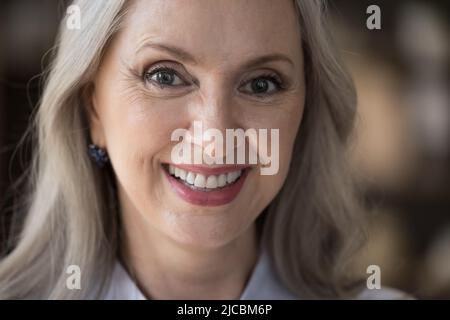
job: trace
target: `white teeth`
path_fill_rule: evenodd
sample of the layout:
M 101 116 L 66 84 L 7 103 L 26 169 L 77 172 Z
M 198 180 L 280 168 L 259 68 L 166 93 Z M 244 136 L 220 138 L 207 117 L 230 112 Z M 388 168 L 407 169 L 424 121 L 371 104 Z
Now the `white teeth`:
M 206 183 L 206 188 L 213 189 L 213 188 L 217 188 L 218 184 L 217 177 L 213 175 L 212 176 L 208 176 Z
M 225 186 L 227 182 L 226 174 L 221 174 L 220 176 L 219 174 L 218 181 L 218 186 L 221 187 Z
M 193 185 L 195 180 L 196 174 L 192 173 L 193 172 L 188 172 L 186 179 L 186 180 L 188 183 Z
M 194 182 L 194 186 L 201 188 L 204 188 L 206 185 L 206 181 L 205 176 L 201 175 L 202 174 L 197 174 Z
M 196 187 L 201 188 L 214 189 L 223 187 L 236 181 L 242 174 L 242 170 L 226 173 L 218 175 L 214 175 L 206 176 L 201 174 L 197 174 L 193 172 L 187 171 L 171 165 L 169 165 L 169 173 L 174 176 L 181 179 L 187 183 Z
M 237 172 L 231 172 L 227 174 L 227 183 L 233 183 L 240 175 L 240 171 L 235 171 Z
M 183 180 L 186 180 L 187 172 L 185 170 L 181 169 L 179 171 L 179 178 Z

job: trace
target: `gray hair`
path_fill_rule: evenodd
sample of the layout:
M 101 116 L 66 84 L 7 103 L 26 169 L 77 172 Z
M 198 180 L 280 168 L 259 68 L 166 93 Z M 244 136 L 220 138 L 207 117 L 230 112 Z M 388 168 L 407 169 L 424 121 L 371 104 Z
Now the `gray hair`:
M 89 141 L 89 131 L 83 100 L 109 42 L 118 31 L 125 12 L 126 0 L 79 0 L 75 2 L 83 13 L 83 29 L 76 32 L 67 29 L 63 19 L 58 39 L 56 55 L 50 67 L 39 108 L 33 119 L 31 131 L 36 140 L 29 179 L 29 191 L 24 200 L 26 216 L 21 232 L 14 238 L 15 248 L 0 262 L 0 298 L 47 298 L 51 299 L 98 298 L 108 285 L 119 247 L 120 216 L 111 168 L 101 171 L 95 169 L 86 152 Z M 345 146 L 352 129 L 356 105 L 355 91 L 351 80 L 337 59 L 327 27 L 325 2 L 321 0 L 296 1 L 295 2 L 300 23 L 305 61 L 306 87 L 306 102 L 304 114 L 295 144 L 289 174 L 281 191 L 258 219 L 262 227 L 262 241 L 282 282 L 293 292 L 302 298 L 345 297 L 351 292 L 352 279 L 345 272 L 350 257 L 360 239 L 360 225 L 362 214 L 357 202 L 345 159 Z M 77 264 L 83 272 L 81 290 L 66 290 L 66 266 Z

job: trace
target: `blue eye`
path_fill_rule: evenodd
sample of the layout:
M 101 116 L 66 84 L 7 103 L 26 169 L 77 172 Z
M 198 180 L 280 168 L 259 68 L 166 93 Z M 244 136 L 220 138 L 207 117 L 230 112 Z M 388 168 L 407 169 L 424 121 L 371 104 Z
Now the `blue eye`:
M 258 95 L 264 95 L 271 94 L 277 92 L 281 88 L 281 84 L 279 80 L 272 76 L 263 76 L 251 80 L 245 83 L 241 90 L 246 93 Z
M 146 81 L 152 82 L 157 84 L 161 86 L 181 86 L 185 85 L 185 84 L 184 80 L 179 77 L 175 71 L 169 68 L 161 68 L 146 73 L 145 76 Z

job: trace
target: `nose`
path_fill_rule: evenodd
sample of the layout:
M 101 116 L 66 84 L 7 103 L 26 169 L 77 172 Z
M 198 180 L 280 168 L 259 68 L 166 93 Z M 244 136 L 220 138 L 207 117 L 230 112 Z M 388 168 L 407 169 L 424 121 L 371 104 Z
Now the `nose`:
M 189 107 L 190 113 L 190 124 L 189 131 L 193 139 L 191 142 L 195 151 L 203 153 L 203 157 L 220 157 L 225 158 L 228 151 L 225 145 L 226 133 L 226 129 L 236 129 L 242 127 L 239 120 L 238 109 L 233 104 L 233 99 L 231 90 L 227 88 L 226 82 L 222 79 L 211 79 L 210 83 L 204 83 L 199 94 Z
M 206 83 L 205 82 L 200 90 L 198 99 L 192 107 L 192 115 L 191 120 L 201 121 L 206 129 L 213 128 L 220 130 L 224 130 L 228 128 L 234 128 L 237 124 L 234 115 L 236 110 L 233 107 L 231 90 L 228 87 L 225 80 L 221 79 L 213 78 Z

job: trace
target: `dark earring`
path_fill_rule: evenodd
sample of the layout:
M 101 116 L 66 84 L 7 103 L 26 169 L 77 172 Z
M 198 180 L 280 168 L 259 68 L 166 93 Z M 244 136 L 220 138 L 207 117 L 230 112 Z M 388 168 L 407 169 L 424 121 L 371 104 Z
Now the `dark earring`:
M 99 168 L 103 168 L 105 165 L 109 160 L 109 159 L 105 150 L 99 147 L 94 144 L 90 144 L 89 147 L 89 153 L 90 157 L 94 160 L 96 164 Z

